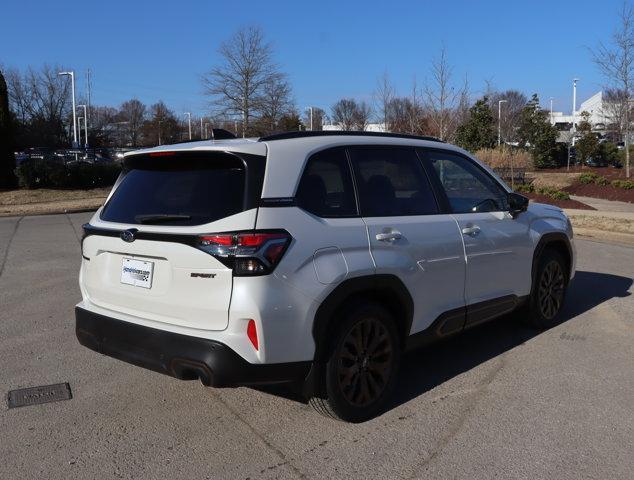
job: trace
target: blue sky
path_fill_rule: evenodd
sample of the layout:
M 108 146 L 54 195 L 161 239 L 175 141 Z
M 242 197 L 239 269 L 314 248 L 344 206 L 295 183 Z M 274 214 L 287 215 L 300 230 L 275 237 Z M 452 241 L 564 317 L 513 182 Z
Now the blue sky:
M 600 89 L 603 82 L 586 48 L 609 38 L 617 23 L 616 17 L 621 0 L 531 1 L 496 0 L 486 1 L 298 1 L 139 1 L 53 1 L 7 0 L 2 9 L 5 16 L 0 31 L 0 66 L 21 68 L 55 62 L 76 70 L 79 79 L 78 90 L 83 93 L 83 73 L 89 67 L 93 73 L 93 103 L 116 105 L 134 96 L 149 104 L 161 99 L 178 112 L 190 110 L 197 115 L 206 112 L 207 99 L 203 96 L 199 77 L 219 61 L 217 46 L 243 25 L 260 25 L 274 46 L 276 60 L 290 77 L 298 107 L 317 106 L 328 109 L 341 96 L 370 100 L 378 76 L 387 69 L 400 95 L 409 93 L 414 76 L 421 86 L 429 76 L 429 64 L 444 43 L 458 85 L 466 73 L 474 96 L 482 93 L 488 79 L 497 89 L 517 89 L 527 94 L 538 93 L 544 106 L 554 96 L 555 110 L 571 110 L 571 78 L 580 77 L 578 97 L 582 101 Z

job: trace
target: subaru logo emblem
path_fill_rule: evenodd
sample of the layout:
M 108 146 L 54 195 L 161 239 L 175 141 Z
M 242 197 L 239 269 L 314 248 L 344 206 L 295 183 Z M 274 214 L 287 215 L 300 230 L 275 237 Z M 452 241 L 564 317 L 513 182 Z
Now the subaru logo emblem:
M 120 233 L 120 238 L 124 241 L 129 243 L 134 241 L 135 239 L 135 235 L 138 230 L 134 228 L 126 230 L 125 230 Z

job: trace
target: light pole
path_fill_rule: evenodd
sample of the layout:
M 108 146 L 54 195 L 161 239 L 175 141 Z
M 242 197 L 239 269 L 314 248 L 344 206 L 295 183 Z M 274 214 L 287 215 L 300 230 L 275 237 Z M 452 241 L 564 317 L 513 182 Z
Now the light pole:
M 310 129 L 312 132 L 314 128 L 313 121 L 313 108 L 312 106 L 310 107 L 306 107 L 306 109 L 310 111 Z
M 83 118 L 84 120 L 84 129 L 85 139 L 84 141 L 86 150 L 88 147 L 88 126 L 87 105 L 83 104 L 84 105 L 77 105 L 78 108 L 83 108 L 84 114 Z M 79 121 L 78 124 L 79 126 Z
M 192 140 L 191 120 L 191 112 L 186 112 L 183 114 L 188 116 L 188 122 L 189 136 L 189 140 Z
M 498 146 L 502 145 L 501 144 L 501 105 L 502 103 L 506 103 L 508 101 L 503 99 L 498 101 Z
M 81 122 L 84 117 L 80 116 L 77 118 L 78 128 L 78 146 L 82 145 L 81 144 Z
M 200 139 L 202 140 L 204 138 L 203 135 L 203 118 L 201 115 L 200 122 Z
M 573 82 L 573 96 L 572 119 L 572 133 L 573 131 L 572 143 L 573 147 L 575 145 L 576 125 L 576 92 L 578 79 L 574 77 Z
M 71 80 L 72 100 L 73 127 L 73 148 L 77 148 L 77 127 L 75 97 L 75 82 L 74 71 L 69 71 L 65 72 L 59 72 L 58 75 L 61 76 L 70 76 Z

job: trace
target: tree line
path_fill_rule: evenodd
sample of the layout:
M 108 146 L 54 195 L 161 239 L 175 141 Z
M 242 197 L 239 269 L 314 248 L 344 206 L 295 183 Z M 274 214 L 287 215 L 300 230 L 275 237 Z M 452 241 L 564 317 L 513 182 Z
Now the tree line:
M 473 101 L 468 80 L 456 78 L 445 47 L 431 61 L 426 82 L 421 87 L 415 79 L 406 95 L 397 92 L 387 71 L 380 75 L 370 101 L 343 97 L 330 106 L 329 112 L 317 107 L 302 112 L 297 108 L 289 78 L 275 59 L 273 48 L 260 27 L 250 26 L 239 30 L 219 46 L 221 61 L 201 77 L 202 88 L 209 99 L 210 115 L 191 119 L 191 139 L 209 138 L 210 128 L 224 128 L 244 137 L 264 135 L 273 132 L 312 128 L 318 131 L 325 123 L 338 124 L 343 130 L 366 130 L 371 123 L 379 123 L 381 129 L 392 132 L 433 136 L 445 141 L 456 143 L 472 151 L 496 146 L 498 139 L 531 151 L 537 166 L 552 166 L 557 156 L 557 131 L 550 123 L 547 112 L 541 108 L 537 94 L 530 98 L 516 90 L 498 91 L 487 83 L 483 96 Z M 0 81 L 0 126 L 6 158 L 13 149 L 31 146 L 65 147 L 69 145 L 71 129 L 70 83 L 57 73 L 67 69 L 57 65 L 45 65 L 38 69 L 7 69 Z M 117 106 L 92 106 L 88 112 L 90 128 L 88 142 L 91 146 L 127 146 L 136 147 L 172 143 L 190 139 L 189 127 L 182 114 L 177 114 L 161 100 L 149 106 L 133 98 Z M 606 80 L 605 101 L 611 121 L 609 127 L 617 138 L 624 138 L 628 145 L 632 118 L 631 103 L 634 68 L 634 12 L 626 3 L 619 14 L 619 24 L 610 42 L 599 44 L 590 54 Z M 586 123 L 579 123 L 583 137 L 581 152 L 597 152 Z M 626 165 L 629 175 L 629 149 L 626 147 Z M 79 96 L 78 103 L 86 103 L 86 99 Z

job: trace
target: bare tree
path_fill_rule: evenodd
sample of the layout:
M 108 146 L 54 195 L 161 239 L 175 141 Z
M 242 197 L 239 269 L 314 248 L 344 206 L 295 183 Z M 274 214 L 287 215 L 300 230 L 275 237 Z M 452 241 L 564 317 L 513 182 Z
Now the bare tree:
M 320 108 L 316 107 L 312 107 L 312 130 L 319 131 L 323 130 L 324 120 L 326 116 L 325 111 Z M 311 108 L 307 108 L 304 112 L 302 120 L 303 125 L 310 129 L 311 123 Z
M 175 114 L 167 107 L 163 101 L 159 101 L 150 107 L 150 117 L 144 122 L 142 130 L 143 134 L 143 142 L 147 145 L 160 145 L 174 143 L 179 141 L 181 132 L 178 120 Z
M 408 129 L 409 133 L 414 134 L 418 134 L 420 129 L 420 124 L 423 108 L 422 97 L 418 89 L 416 77 L 413 78 L 412 87 L 409 99 L 409 108 L 407 109 Z
M 123 127 L 122 129 L 125 133 L 127 137 L 127 141 L 134 147 L 138 146 L 140 143 L 143 125 L 145 120 L 146 107 L 143 103 L 136 99 L 132 99 L 123 103 L 119 110 L 118 117 L 118 121 L 122 123 Z
M 632 93 L 632 83 L 634 79 L 634 11 L 629 4 L 624 3 L 619 14 L 619 25 L 613 34 L 611 44 L 599 43 L 596 49 L 591 51 L 593 60 L 610 85 L 617 88 L 624 93 L 621 97 L 622 107 L 622 128 L 625 140 L 626 170 L 626 177 L 630 177 L 630 154 L 629 149 L 631 125 L 630 104 Z
M 89 145 L 100 146 L 113 145 L 114 141 L 114 134 L 116 130 L 114 123 L 116 121 L 117 111 L 114 107 L 98 106 L 93 105 L 91 108 L 91 114 L 90 118 L 91 122 L 91 128 L 89 134 Z
M 357 105 L 355 99 L 344 98 L 335 103 L 332 108 L 332 113 L 333 121 L 341 126 L 342 130 L 352 130 L 355 128 L 357 120 Z
M 389 105 L 389 115 L 391 120 L 392 132 L 419 135 L 425 135 L 429 134 L 429 128 L 426 114 L 420 100 L 417 90 L 413 87 L 412 94 L 408 97 L 396 97 L 392 99 Z
M 364 101 L 356 102 L 356 109 L 354 115 L 354 129 L 361 131 L 365 131 L 368 127 L 372 113 L 372 109 L 368 103 Z
M 606 89 L 603 95 L 602 110 L 602 115 L 606 118 L 607 122 L 606 128 L 618 142 L 623 138 L 624 130 L 625 111 L 628 107 L 627 94 L 623 91 L 617 88 L 606 88 Z
M 470 115 L 471 101 L 469 89 L 469 84 L 467 75 L 465 75 L 462 88 L 460 89 L 459 94 L 457 99 L 457 103 L 455 111 L 455 122 L 454 128 L 456 132 L 459 126 L 463 124 L 470 119 Z
M 278 130 L 278 123 L 283 116 L 294 110 L 294 103 L 292 99 L 292 92 L 291 87 L 284 74 L 280 73 L 276 73 L 269 76 L 268 80 L 264 84 L 262 94 L 260 101 L 259 111 L 262 117 L 262 123 L 267 126 L 267 131 L 272 132 Z
M 387 132 L 391 131 L 390 116 L 390 103 L 395 97 L 395 91 L 390 81 L 387 69 L 379 79 L 378 77 L 376 90 L 373 95 L 376 106 L 385 130 Z
M 26 74 L 22 75 L 17 69 L 9 69 L 6 74 L 6 79 L 8 90 L 10 108 L 18 121 L 24 124 L 30 119 L 32 113 L 31 104 L 31 95 L 27 85 Z
M 441 140 L 447 140 L 455 130 L 457 126 L 456 112 L 455 107 L 462 94 L 463 90 L 458 90 L 452 86 L 452 81 L 453 69 L 448 63 L 445 46 L 443 46 L 438 57 L 432 61 L 431 70 L 431 84 L 427 84 L 424 89 L 425 99 L 425 105 L 428 111 L 431 125 L 437 137 Z
M 514 142 L 518 140 L 517 129 L 518 129 L 522 111 L 528 101 L 527 96 L 516 90 L 509 90 L 502 92 L 490 91 L 489 103 L 494 116 L 494 120 L 497 127 L 499 121 L 498 114 L 501 109 L 501 132 L 502 140 L 508 142 Z M 500 99 L 505 102 L 498 108 Z
M 262 30 L 258 27 L 251 26 L 238 31 L 227 41 L 222 43 L 218 51 L 224 60 L 223 64 L 212 69 L 202 80 L 207 94 L 213 97 L 212 102 L 217 109 L 219 114 L 227 116 L 240 116 L 242 120 L 242 134 L 244 138 L 247 134 L 253 112 L 261 108 L 263 92 L 271 80 L 271 76 L 276 74 L 277 67 L 272 60 L 272 46 L 266 42 Z
M 395 97 L 390 102 L 388 107 L 389 111 L 389 116 L 391 124 L 391 131 L 397 133 L 412 133 L 410 120 L 412 115 L 411 110 L 414 108 L 409 98 Z
M 25 143 L 38 144 L 44 146 L 56 146 L 66 140 L 64 127 L 70 118 L 70 83 L 64 78 L 58 76 L 58 72 L 63 68 L 58 66 L 44 65 L 41 69 L 37 70 L 30 68 L 23 73 L 16 70 L 10 70 L 7 75 L 7 80 L 10 106 L 19 123 L 21 134 L 18 139 L 19 143 Z

